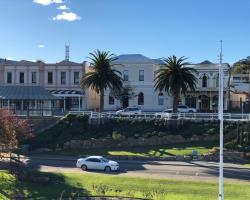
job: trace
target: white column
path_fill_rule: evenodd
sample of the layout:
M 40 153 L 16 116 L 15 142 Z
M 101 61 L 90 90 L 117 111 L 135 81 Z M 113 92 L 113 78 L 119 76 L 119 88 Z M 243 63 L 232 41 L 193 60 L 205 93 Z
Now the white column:
M 10 110 L 10 100 L 8 98 L 8 110 Z
M 65 95 L 64 97 L 64 113 L 66 109 L 66 104 Z
M 78 99 L 78 111 L 82 110 L 81 109 L 81 103 L 80 105 L 81 101 L 81 96 L 79 96 Z

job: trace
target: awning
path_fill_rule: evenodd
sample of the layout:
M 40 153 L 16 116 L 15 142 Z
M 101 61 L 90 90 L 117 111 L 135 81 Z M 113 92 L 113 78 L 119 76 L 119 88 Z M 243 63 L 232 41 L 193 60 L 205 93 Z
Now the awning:
M 16 86 L 0 86 L 0 97 L 4 99 L 19 100 L 51 100 L 58 99 L 57 97 L 51 94 L 44 88 L 40 86 L 18 86 L 14 85 Z
M 62 96 L 66 95 L 65 96 L 69 95 L 72 96 L 76 95 L 77 96 L 83 95 L 85 94 L 81 91 L 73 90 L 50 90 L 49 92 L 54 95 L 57 96 Z

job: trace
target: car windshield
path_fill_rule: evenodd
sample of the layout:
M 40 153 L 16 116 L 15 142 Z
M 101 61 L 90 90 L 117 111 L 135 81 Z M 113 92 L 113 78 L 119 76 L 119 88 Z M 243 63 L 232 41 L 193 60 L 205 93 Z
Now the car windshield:
M 109 163 L 109 160 L 105 158 L 104 158 L 99 159 L 103 162 L 107 163 L 108 161 Z

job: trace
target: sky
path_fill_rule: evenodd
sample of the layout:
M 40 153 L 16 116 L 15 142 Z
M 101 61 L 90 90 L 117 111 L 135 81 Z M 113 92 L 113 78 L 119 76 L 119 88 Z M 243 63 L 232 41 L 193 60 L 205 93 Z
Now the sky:
M 77 62 L 88 60 L 89 53 L 97 49 L 108 51 L 117 55 L 131 53 L 142 54 L 151 58 L 158 58 L 167 57 L 172 55 L 188 57 L 191 63 L 197 63 L 206 60 L 217 62 L 220 49 L 219 41 L 223 39 L 223 61 L 231 64 L 250 55 L 250 0 L 244 0 L 125 0 L 0 0 L 1 11 L 0 16 L 0 57 L 18 60 L 33 60 L 40 59 L 46 62 L 58 62 L 64 59 L 65 44 L 70 44 L 70 60 Z

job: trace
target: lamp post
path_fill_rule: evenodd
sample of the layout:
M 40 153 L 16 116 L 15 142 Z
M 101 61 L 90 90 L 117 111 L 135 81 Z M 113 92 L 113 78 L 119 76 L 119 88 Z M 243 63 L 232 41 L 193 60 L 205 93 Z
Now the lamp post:
M 221 47 L 220 56 L 219 73 L 219 94 L 219 117 L 218 115 L 220 122 L 220 148 L 219 159 L 220 157 L 219 166 L 219 194 L 218 199 L 220 200 L 224 200 L 223 183 L 223 86 L 224 88 L 223 74 L 224 72 L 222 62 L 222 39 L 220 42 Z

